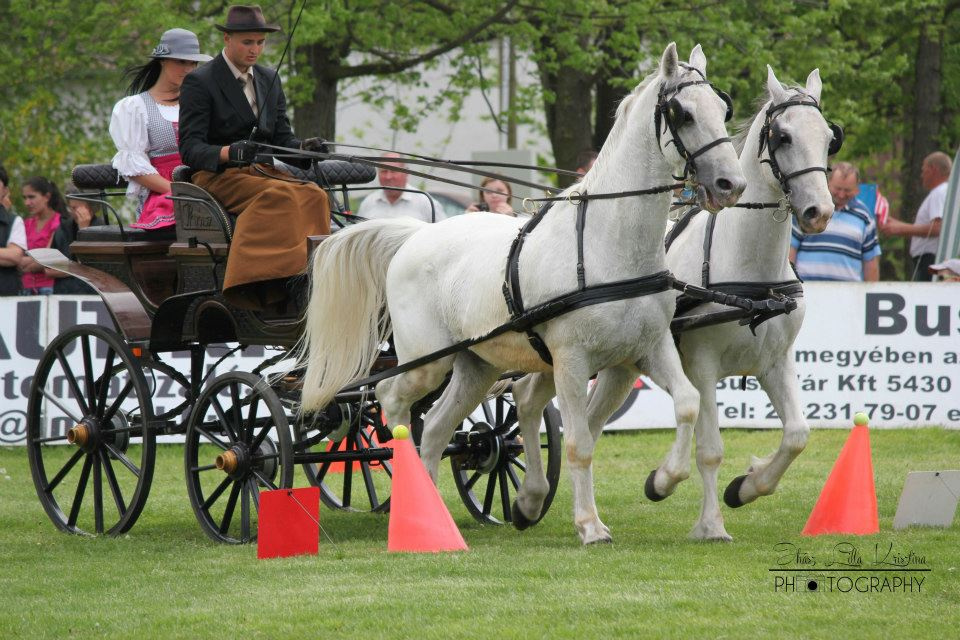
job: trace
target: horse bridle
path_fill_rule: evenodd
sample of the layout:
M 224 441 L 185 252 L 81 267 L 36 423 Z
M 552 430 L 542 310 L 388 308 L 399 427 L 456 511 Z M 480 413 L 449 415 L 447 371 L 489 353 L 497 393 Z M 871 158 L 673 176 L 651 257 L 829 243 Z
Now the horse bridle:
M 775 208 L 786 215 L 778 221 L 785 221 L 790 213 L 797 214 L 789 201 L 791 193 L 789 186 L 790 180 L 806 173 L 817 172 L 829 173 L 829 168 L 821 166 L 813 166 L 804 168 L 785 175 L 776 159 L 776 152 L 784 141 L 777 122 L 778 118 L 777 114 L 792 106 L 807 106 L 815 108 L 822 114 L 822 110 L 818 102 L 810 96 L 798 97 L 778 104 L 772 105 L 766 111 L 764 123 L 760 131 L 757 157 L 761 156 L 765 148 L 768 150 L 768 158 L 761 160 L 761 164 L 768 164 L 773 175 L 779 183 L 784 195 L 777 203 L 737 203 L 738 208 L 756 209 Z M 841 126 L 831 121 L 826 120 L 833 136 L 828 148 L 828 156 L 833 156 L 841 150 L 844 139 L 844 133 Z
M 663 85 L 658 92 L 658 100 L 654 113 L 655 131 L 658 144 L 662 150 L 664 146 L 661 142 L 661 135 L 668 130 L 672 138 L 667 144 L 672 143 L 681 157 L 685 162 L 683 176 L 673 176 L 679 180 L 687 181 L 689 176 L 697 176 L 695 159 L 714 147 L 732 140 L 728 137 L 722 137 L 712 141 L 692 153 L 687 150 L 680 137 L 678 131 L 681 126 L 692 120 L 691 116 L 682 106 L 676 96 L 686 87 L 701 85 L 708 85 L 723 100 L 727 108 L 724 122 L 729 122 L 733 116 L 732 100 L 728 94 L 718 89 L 705 79 L 704 74 L 697 68 L 681 62 L 683 68 L 697 72 L 701 79 L 679 83 L 668 95 Z

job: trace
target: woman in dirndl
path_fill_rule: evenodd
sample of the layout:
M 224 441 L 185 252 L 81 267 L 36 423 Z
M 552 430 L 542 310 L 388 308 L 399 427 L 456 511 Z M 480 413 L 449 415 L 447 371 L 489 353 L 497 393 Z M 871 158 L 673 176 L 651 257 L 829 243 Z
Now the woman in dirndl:
M 129 181 L 128 195 L 138 201 L 136 222 L 131 227 L 155 231 L 175 224 L 172 200 L 168 199 L 173 170 L 182 163 L 178 150 L 179 94 L 184 77 L 196 68 L 198 63 L 212 60 L 211 56 L 200 53 L 197 35 L 185 29 L 172 29 L 165 32 L 151 54 L 149 63 L 127 70 L 132 79 L 125 97 L 116 104 L 113 110 L 109 130 L 117 149 L 111 165 Z

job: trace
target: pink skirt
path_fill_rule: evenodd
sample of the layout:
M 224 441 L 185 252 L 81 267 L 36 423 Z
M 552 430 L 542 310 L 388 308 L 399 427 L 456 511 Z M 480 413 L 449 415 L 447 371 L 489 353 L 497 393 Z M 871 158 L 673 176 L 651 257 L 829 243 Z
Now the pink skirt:
M 175 220 L 173 208 L 173 201 L 167 198 L 170 192 L 160 193 L 151 191 L 145 201 L 137 221 L 129 226 L 135 228 L 153 230 L 171 226 L 175 224 Z M 156 168 L 158 173 L 167 180 L 172 180 L 172 173 L 175 168 L 183 163 L 178 152 L 150 159 L 151 164 Z

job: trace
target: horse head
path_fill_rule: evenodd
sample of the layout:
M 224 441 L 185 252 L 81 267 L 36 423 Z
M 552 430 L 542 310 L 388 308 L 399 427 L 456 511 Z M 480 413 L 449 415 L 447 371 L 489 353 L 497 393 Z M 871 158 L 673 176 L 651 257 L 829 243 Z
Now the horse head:
M 670 43 L 664 52 L 659 65 L 657 103 L 654 120 L 656 137 L 668 162 L 682 169 L 684 179 L 692 179 L 697 189 L 698 204 L 713 213 L 735 204 L 747 185 L 733 145 L 729 143 L 725 124 L 732 116 L 732 106 L 728 95 L 714 88 L 706 79 L 706 58 L 699 44 L 694 47 L 687 63 L 679 61 L 675 43 Z
M 767 167 L 763 174 L 765 178 L 782 191 L 797 219 L 800 229 L 805 233 L 819 233 L 825 229 L 834 211 L 834 205 L 827 183 L 827 158 L 838 151 L 843 139 L 842 129 L 824 118 L 820 108 L 820 100 L 822 85 L 818 68 L 809 74 L 804 88 L 785 88 L 776 77 L 772 68 L 768 65 L 767 89 L 769 100 L 758 115 L 754 124 L 759 125 L 758 140 L 758 156 Z

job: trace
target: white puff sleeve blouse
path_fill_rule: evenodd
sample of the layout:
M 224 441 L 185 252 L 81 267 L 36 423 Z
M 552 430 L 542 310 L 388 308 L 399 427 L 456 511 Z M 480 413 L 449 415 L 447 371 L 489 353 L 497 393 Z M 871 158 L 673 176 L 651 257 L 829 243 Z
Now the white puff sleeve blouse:
M 150 162 L 148 154 L 149 148 L 148 117 L 143 100 L 138 94 L 121 99 L 114 107 L 109 127 L 109 131 L 117 150 L 111 165 L 124 177 L 158 174 L 157 170 Z M 142 201 L 149 192 L 146 188 L 133 181 L 129 181 L 127 195 Z

